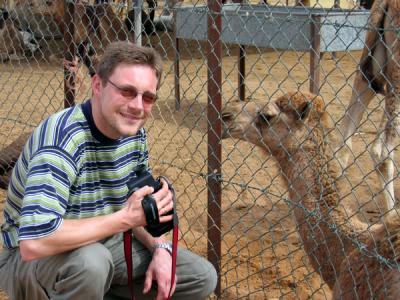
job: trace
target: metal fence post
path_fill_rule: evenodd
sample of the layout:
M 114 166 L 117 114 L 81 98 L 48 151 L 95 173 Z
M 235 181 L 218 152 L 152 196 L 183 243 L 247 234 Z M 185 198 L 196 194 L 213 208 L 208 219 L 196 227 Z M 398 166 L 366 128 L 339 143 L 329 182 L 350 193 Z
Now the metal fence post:
M 208 126 L 208 175 L 207 179 L 208 189 L 208 258 L 215 268 L 219 277 L 215 292 L 218 297 L 221 293 L 220 275 L 221 267 L 221 182 L 220 178 L 221 174 L 221 121 L 220 116 L 222 100 L 222 72 L 221 68 L 222 60 L 221 30 L 222 26 L 221 13 L 221 0 L 208 0 L 208 8 L 209 12 L 208 19 L 208 48 L 207 52 L 208 78 L 208 104 L 207 108 Z
M 75 4 L 74 0 L 65 0 L 65 6 L 66 8 L 64 18 L 65 25 L 64 36 L 65 46 L 64 53 L 64 57 L 67 62 L 72 62 L 76 55 L 76 49 L 74 41 L 75 26 L 74 24 Z M 65 108 L 70 107 L 75 105 L 75 74 L 65 67 L 64 68 L 64 95 L 65 93 L 64 106 Z

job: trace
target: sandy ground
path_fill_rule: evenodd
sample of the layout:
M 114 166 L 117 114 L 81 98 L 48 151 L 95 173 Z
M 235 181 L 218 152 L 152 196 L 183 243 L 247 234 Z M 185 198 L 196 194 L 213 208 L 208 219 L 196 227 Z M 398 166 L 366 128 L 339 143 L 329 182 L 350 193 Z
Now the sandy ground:
M 225 139 L 222 143 L 222 246 L 221 273 L 222 299 L 330 299 L 331 292 L 311 266 L 303 249 L 293 221 L 292 213 L 293 207 L 286 199 L 287 195 L 275 161 L 248 143 Z M 180 217 L 180 245 L 207 256 L 207 187 L 206 183 L 207 161 L 207 72 L 205 56 L 205 44 L 186 41 L 181 43 L 181 85 L 182 105 L 179 111 L 175 110 L 172 42 L 167 36 L 153 37 L 151 43 L 157 47 L 165 58 L 165 78 L 160 93 L 160 99 L 148 125 L 152 164 L 156 175 L 163 174 L 173 181 L 178 194 L 178 209 Z M 28 130 L 46 116 L 62 107 L 62 73 L 61 64 L 47 63 L 42 60 L 36 63 L 32 60 L 28 62 L 13 62 L 0 65 L 0 87 L 3 92 L 0 96 L 0 142 L 6 145 L 22 132 Z M 290 90 L 309 90 L 309 54 L 251 48 L 246 55 L 246 100 L 267 102 Z M 360 207 L 359 215 L 368 220 L 376 218 L 380 199 L 378 186 L 368 150 L 374 137 L 382 109 L 377 97 L 368 109 L 368 116 L 355 137 L 355 161 L 347 174 L 351 192 L 344 202 L 353 207 Z M 351 95 L 351 84 L 360 52 L 337 53 L 334 60 L 330 54 L 325 55 L 321 61 L 321 95 L 324 99 L 333 122 L 340 120 Z M 222 91 L 224 104 L 237 98 L 237 46 L 223 48 L 222 75 L 223 84 Z M 87 97 L 89 82 L 85 80 L 86 87 L 79 91 L 78 102 Z M 0 293 L 0 300 L 8 298 Z M 4 199 L 5 195 L 2 191 L 0 199 Z

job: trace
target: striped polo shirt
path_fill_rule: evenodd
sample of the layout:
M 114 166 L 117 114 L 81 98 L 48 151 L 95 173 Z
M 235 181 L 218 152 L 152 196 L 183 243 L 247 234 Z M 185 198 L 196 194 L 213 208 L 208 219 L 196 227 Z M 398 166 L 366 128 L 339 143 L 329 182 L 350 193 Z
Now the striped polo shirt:
M 1 227 L 3 245 L 10 249 L 17 247 L 20 240 L 40 238 L 48 235 L 55 231 L 62 223 L 63 219 L 80 219 L 109 214 L 117 211 L 123 207 L 128 192 L 126 184 L 128 180 L 135 176 L 135 168 L 140 164 L 148 165 L 148 155 L 146 134 L 143 128 L 134 136 L 112 140 L 103 135 L 96 127 L 93 120 L 90 100 L 82 104 L 66 109 L 51 116 L 40 124 L 33 132 L 25 146 L 13 170 L 9 185 L 4 213 L 4 222 Z

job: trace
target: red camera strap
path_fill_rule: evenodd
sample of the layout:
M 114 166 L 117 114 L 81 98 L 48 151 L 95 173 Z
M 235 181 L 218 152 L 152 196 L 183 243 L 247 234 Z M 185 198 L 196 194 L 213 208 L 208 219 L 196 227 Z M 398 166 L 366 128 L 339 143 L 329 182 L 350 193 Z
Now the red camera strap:
M 133 270 L 132 247 L 132 230 L 127 230 L 129 231 L 124 232 L 124 251 L 125 259 L 127 267 L 128 282 L 130 290 L 132 300 L 135 300 L 134 292 L 133 277 Z M 172 257 L 171 280 L 171 284 L 168 299 L 170 299 L 172 295 L 171 294 L 172 288 L 175 283 L 176 269 L 177 254 L 178 234 L 178 225 L 176 222 L 173 229 L 172 246 Z
M 126 265 L 127 265 L 128 283 L 131 295 L 131 299 L 133 300 L 135 299 L 134 294 L 133 281 L 133 269 L 132 248 L 132 229 L 131 229 L 123 233 L 124 243 L 124 253 Z

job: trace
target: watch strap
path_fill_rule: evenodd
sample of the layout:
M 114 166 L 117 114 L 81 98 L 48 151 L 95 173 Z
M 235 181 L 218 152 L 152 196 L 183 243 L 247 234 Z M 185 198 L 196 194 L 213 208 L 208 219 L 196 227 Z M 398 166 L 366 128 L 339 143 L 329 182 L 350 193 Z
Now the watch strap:
M 170 243 L 164 242 L 162 243 L 158 243 L 154 244 L 153 249 L 153 253 L 156 249 L 160 249 L 159 248 L 167 250 L 170 253 L 171 257 L 173 252 L 172 249 L 172 245 Z

